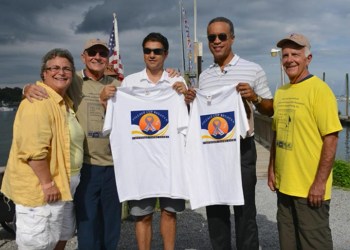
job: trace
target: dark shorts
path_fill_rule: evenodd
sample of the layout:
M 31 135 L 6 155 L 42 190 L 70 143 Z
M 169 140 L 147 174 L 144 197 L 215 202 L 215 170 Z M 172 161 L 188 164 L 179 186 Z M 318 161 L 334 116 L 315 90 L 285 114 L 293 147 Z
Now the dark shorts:
M 152 213 L 156 210 L 155 209 L 157 198 L 145 198 L 147 199 L 137 200 L 131 200 L 128 202 L 130 210 L 130 214 L 133 216 L 144 216 Z M 161 197 L 160 196 L 159 201 L 160 208 L 173 213 L 182 212 L 185 208 L 185 200 L 181 199 L 174 199 L 165 197 Z

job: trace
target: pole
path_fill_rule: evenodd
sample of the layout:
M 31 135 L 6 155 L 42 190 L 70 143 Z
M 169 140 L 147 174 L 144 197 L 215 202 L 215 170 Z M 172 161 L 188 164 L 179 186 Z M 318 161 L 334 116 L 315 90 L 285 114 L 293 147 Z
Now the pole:
M 346 117 L 349 118 L 348 108 L 349 106 L 349 80 L 348 73 L 346 73 Z
M 186 69 L 185 60 L 184 43 L 183 38 L 184 40 L 183 33 L 183 8 L 182 1 L 183 0 L 179 1 L 180 9 L 180 21 L 181 35 L 181 39 L 182 55 L 182 60 L 183 72 L 185 76 Z
M 278 53 L 280 58 L 281 75 L 281 82 L 282 86 L 285 85 L 285 77 L 283 64 L 282 59 L 282 52 L 280 49 Z
M 203 51 L 202 44 L 201 42 L 197 42 L 198 46 L 198 53 L 197 64 L 198 62 L 197 71 L 197 75 L 198 73 L 197 79 L 199 79 L 199 76 L 201 72 L 202 68 L 202 59 Z
M 116 15 L 116 13 L 113 13 L 114 23 L 113 21 L 114 27 L 114 34 L 115 44 L 116 50 L 118 54 L 118 56 L 120 55 L 119 52 L 120 54 L 119 47 L 118 30 Z
M 192 1 L 194 2 L 194 53 L 195 57 L 196 71 L 196 86 L 198 86 L 199 73 L 198 68 L 199 62 L 198 57 L 199 51 L 197 37 L 197 7 L 196 0 Z
M 196 85 L 198 88 L 198 82 L 202 67 L 202 56 L 203 52 L 202 43 L 198 42 L 197 37 L 197 5 L 196 0 L 194 0 L 194 36 L 195 54 L 196 72 L 196 78 L 197 82 Z
M 194 42 L 197 42 L 197 7 L 196 0 L 194 0 Z

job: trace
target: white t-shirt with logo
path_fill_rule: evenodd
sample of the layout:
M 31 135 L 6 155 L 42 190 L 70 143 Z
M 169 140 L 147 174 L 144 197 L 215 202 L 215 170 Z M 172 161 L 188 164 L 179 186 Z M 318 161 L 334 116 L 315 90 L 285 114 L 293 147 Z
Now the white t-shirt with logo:
M 191 108 L 190 120 L 187 135 L 185 154 L 186 170 L 188 180 L 191 208 L 194 209 L 205 206 L 212 205 L 243 205 L 244 201 L 241 178 L 240 147 L 240 138 L 246 136 L 249 126 L 241 96 L 236 90 L 234 86 L 215 87 L 197 90 L 196 97 Z
M 119 87 L 115 97 L 109 100 L 107 108 L 103 130 L 104 134 L 110 133 L 110 141 L 114 163 L 117 187 L 120 201 L 131 200 L 137 200 L 152 197 L 164 197 L 188 199 L 188 190 L 184 170 L 184 134 L 188 124 L 188 111 L 182 95 L 177 94 L 168 84 L 158 84 L 153 87 L 144 88 L 136 87 Z

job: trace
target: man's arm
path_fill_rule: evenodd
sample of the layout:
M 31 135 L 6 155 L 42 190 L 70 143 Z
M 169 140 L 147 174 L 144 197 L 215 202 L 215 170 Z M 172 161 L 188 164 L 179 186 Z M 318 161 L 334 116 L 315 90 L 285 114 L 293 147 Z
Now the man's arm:
M 274 113 L 273 106 L 273 99 L 262 99 L 260 103 L 256 104 L 255 106 L 259 112 L 260 113 L 267 116 L 271 117 Z
M 166 68 L 165 71 L 169 74 L 167 75 L 171 78 L 177 77 L 181 75 L 179 71 L 177 69 L 171 68 Z
M 273 137 L 270 149 L 270 158 L 268 168 L 268 183 L 267 183 L 271 191 L 276 191 L 275 182 L 275 164 L 276 146 L 276 132 L 273 132 Z
M 260 113 L 267 116 L 271 117 L 272 116 L 274 112 L 273 107 L 273 99 L 265 99 L 258 96 L 250 85 L 251 84 L 245 83 L 239 83 L 236 88 L 239 93 L 240 93 L 242 97 L 249 101 L 253 103 L 259 112 Z
M 176 81 L 172 86 L 175 91 L 180 94 L 185 94 L 187 90 L 186 84 L 184 82 Z M 171 68 L 166 68 L 165 70 L 170 78 L 179 77 L 181 75 L 179 71 L 177 69 Z
M 308 200 L 311 206 L 316 207 L 320 207 L 324 199 L 326 184 L 332 169 L 335 157 L 338 139 L 338 131 L 327 135 L 323 137 L 323 144 L 319 163 L 315 178 L 310 188 L 308 196 Z
M 28 99 L 31 102 L 33 102 L 33 99 L 42 100 L 48 98 L 48 95 L 45 89 L 42 87 L 32 83 L 28 84 L 27 84 L 23 87 L 23 91 L 22 92 L 24 97 Z
M 107 100 L 114 96 L 117 90 L 117 87 L 114 85 L 110 84 L 103 87 L 103 88 L 100 94 L 99 100 L 103 107 L 106 109 L 107 105 Z

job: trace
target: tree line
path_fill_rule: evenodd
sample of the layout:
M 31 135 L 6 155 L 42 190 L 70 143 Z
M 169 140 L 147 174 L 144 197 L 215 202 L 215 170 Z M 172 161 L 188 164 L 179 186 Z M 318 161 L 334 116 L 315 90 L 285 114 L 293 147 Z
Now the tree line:
M 14 106 L 18 106 L 22 99 L 22 88 L 17 87 L 13 88 L 6 87 L 4 88 L 0 88 L 0 106 L 3 105 Z

